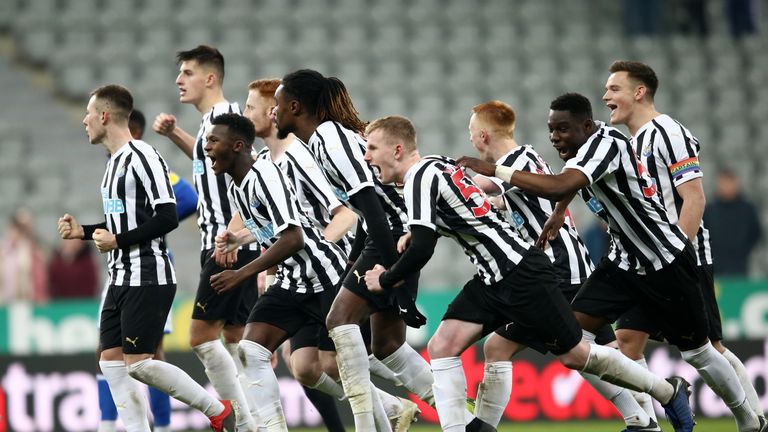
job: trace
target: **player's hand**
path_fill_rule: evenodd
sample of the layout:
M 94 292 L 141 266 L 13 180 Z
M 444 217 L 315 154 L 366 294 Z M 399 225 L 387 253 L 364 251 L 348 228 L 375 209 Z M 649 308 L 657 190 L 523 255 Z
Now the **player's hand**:
M 236 248 L 234 251 L 227 253 L 223 252 L 216 247 L 213 252 L 213 258 L 218 266 L 220 267 L 229 269 L 234 267 L 234 265 L 237 260 L 237 254 L 238 250 Z
M 229 291 L 238 286 L 242 283 L 242 280 L 240 272 L 236 270 L 225 270 L 221 272 L 211 276 L 210 281 L 212 288 L 219 294 Z
M 64 214 L 58 221 L 58 233 L 62 239 L 82 239 L 84 236 L 84 231 L 81 225 L 77 221 L 74 217 L 69 214 Z
M 536 246 L 542 249 L 546 248 L 547 243 L 555 239 L 559 234 L 559 230 L 563 225 L 565 221 L 565 214 L 554 212 L 550 216 L 545 223 L 541 233 L 536 242 Z
M 397 252 L 401 254 L 405 251 L 410 244 L 412 236 L 411 232 L 407 232 L 398 239 L 397 246 Z
M 375 293 L 379 293 L 384 291 L 380 284 L 379 279 L 380 276 L 386 269 L 382 266 L 378 264 L 371 269 L 366 272 L 364 278 L 368 290 Z
M 426 323 L 426 318 L 418 309 L 415 303 L 415 299 L 411 297 L 407 290 L 401 286 L 393 288 L 398 306 L 398 312 L 400 316 L 409 327 L 419 328 Z
M 93 239 L 97 248 L 99 252 L 104 253 L 117 249 L 117 244 L 116 237 L 114 234 L 107 230 L 99 228 L 94 231 L 93 235 Z
M 175 129 L 176 125 L 176 120 L 175 116 L 165 113 L 161 113 L 157 115 L 153 123 L 153 130 L 157 133 L 161 135 L 167 136 L 171 134 Z
M 215 237 L 215 248 L 217 253 L 224 254 L 228 254 L 238 249 L 240 245 L 235 234 L 228 230 L 226 230 Z
M 479 174 L 487 176 L 495 176 L 496 165 L 492 163 L 484 161 L 474 157 L 462 156 L 456 162 L 458 166 L 468 168 Z

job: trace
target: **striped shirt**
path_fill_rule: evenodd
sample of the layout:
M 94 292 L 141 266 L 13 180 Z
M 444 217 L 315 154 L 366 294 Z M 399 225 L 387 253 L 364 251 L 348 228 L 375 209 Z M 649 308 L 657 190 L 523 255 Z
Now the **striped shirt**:
M 320 166 L 324 170 L 326 177 L 339 200 L 348 204 L 350 208 L 360 214 L 359 210 L 353 207 L 349 201 L 349 197 L 366 187 L 373 187 L 387 216 L 389 226 L 393 234 L 397 236 L 405 232 L 407 220 L 405 204 L 402 197 L 393 185 L 385 185 L 380 182 L 376 170 L 367 163 L 364 159 L 367 144 L 363 138 L 358 134 L 333 121 L 326 121 L 319 126 L 309 140 L 308 147 Z
M 570 284 L 579 284 L 585 281 L 594 269 L 585 245 L 579 235 L 568 213 L 566 213 L 566 219 L 559 231 L 559 236 L 548 242 L 545 252 L 555 266 L 558 280 Z M 554 210 L 556 202 L 523 191 L 493 177 L 492 180 L 504 190 L 503 196 L 507 209 L 508 220 L 524 240 L 532 244 L 536 242 L 543 230 L 544 225 Z M 515 148 L 499 159 L 495 164 L 512 167 L 517 170 L 542 174 L 554 174 L 551 168 L 531 146 L 526 145 Z
M 264 159 L 259 159 L 253 165 L 239 186 L 233 182 L 228 191 L 246 227 L 256 239 L 256 243 L 267 248 L 277 241 L 280 233 L 290 226 L 301 226 L 305 244 L 303 248 L 279 264 L 274 286 L 298 293 L 315 293 L 334 288 L 340 280 L 347 259 L 340 247 L 324 239 L 321 232 L 313 226 L 296 205 L 296 198 L 289 181 L 277 166 Z
M 299 139 L 296 139 L 288 145 L 283 154 L 276 160 L 272 160 L 269 148 L 264 148 L 258 153 L 257 158 L 263 158 L 276 164 L 286 175 L 290 181 L 296 194 L 300 208 L 312 223 L 322 232 L 330 224 L 333 210 L 343 205 L 337 197 L 311 153 Z M 345 254 L 349 254 L 354 237 L 353 233 L 349 233 L 336 243 L 344 250 Z
M 213 127 L 211 123 L 212 119 L 219 115 L 226 113 L 234 113 L 241 114 L 238 104 L 225 101 L 213 106 L 203 117 L 195 141 L 193 152 L 193 181 L 198 197 L 197 211 L 198 215 L 197 222 L 201 238 L 201 250 L 207 250 L 215 248 L 215 238 L 217 234 L 225 230 L 232 216 L 233 210 L 233 204 L 228 200 L 227 191 L 232 180 L 228 174 L 216 175 L 213 170 L 210 159 L 206 157 L 204 148 L 208 135 Z M 258 250 L 257 244 L 246 245 L 246 249 Z
M 607 221 L 612 241 L 608 258 L 620 268 L 640 274 L 660 269 L 670 264 L 685 247 L 687 239 L 681 229 L 670 220 L 659 196 L 652 178 L 640 163 L 628 138 L 615 128 L 596 122 L 598 129 L 579 149 L 575 157 L 567 161 L 564 169 L 578 169 L 588 178 L 590 185 L 582 195 L 587 202 L 589 208 Z
M 521 260 L 531 245 L 523 240 L 517 232 L 508 224 L 503 215 L 487 201 L 481 191 L 463 171 L 443 157 L 435 157 L 427 156 L 409 169 L 404 178 L 404 194 L 408 212 L 408 225 L 421 225 L 434 230 L 441 235 L 453 238 L 464 249 L 465 253 L 476 267 L 478 276 L 487 285 L 501 281 Z
M 686 182 L 703 176 L 698 159 L 700 146 L 698 140 L 681 124 L 667 115 L 662 114 L 652 120 L 641 127 L 633 138 L 636 153 L 654 180 L 670 218 L 673 223 L 678 223 L 683 201 L 676 188 Z M 709 265 L 713 263 L 709 232 L 702 222 L 693 242 L 697 256 L 698 265 Z
M 167 203 L 175 203 L 175 198 L 169 178 L 169 169 L 162 157 L 153 147 L 140 140 L 132 140 L 115 152 L 108 161 L 101 185 L 101 193 L 107 230 L 116 235 L 135 229 L 147 221 L 155 215 L 155 206 Z M 176 283 L 175 272 L 170 260 L 164 239 L 160 237 L 147 242 L 113 250 L 107 254 L 110 285 L 123 286 L 164 285 Z

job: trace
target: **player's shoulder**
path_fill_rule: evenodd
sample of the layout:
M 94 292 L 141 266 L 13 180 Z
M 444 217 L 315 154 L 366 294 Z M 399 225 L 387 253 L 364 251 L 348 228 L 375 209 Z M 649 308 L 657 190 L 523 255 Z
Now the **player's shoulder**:
M 254 160 L 265 159 L 267 160 L 271 160 L 270 155 L 269 148 L 265 147 L 261 149 L 252 153 Z
M 145 157 L 149 157 L 157 159 L 161 158 L 160 153 L 152 146 L 146 142 L 142 140 L 132 140 L 128 143 L 131 152 L 135 153 L 140 154 Z
M 303 142 L 296 137 L 286 149 L 286 154 L 295 160 L 301 163 L 309 162 L 315 160 L 311 152 Z

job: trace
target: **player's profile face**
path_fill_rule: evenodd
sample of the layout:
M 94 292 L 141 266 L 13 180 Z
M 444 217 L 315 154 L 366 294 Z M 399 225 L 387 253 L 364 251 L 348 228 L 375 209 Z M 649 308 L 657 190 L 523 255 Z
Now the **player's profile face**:
M 91 144 L 100 144 L 106 133 L 106 131 L 101 121 L 102 113 L 99 108 L 99 104 L 95 95 L 90 98 L 86 108 L 86 114 L 83 119 L 83 123 L 85 126 L 86 133 Z
M 217 176 L 230 170 L 234 159 L 232 149 L 232 142 L 228 130 L 228 126 L 222 125 L 214 125 L 207 137 L 204 149 L 206 153 L 206 157 L 210 159 L 211 163 L 211 167 Z
M 291 114 L 288 110 L 288 106 L 289 102 L 286 97 L 283 85 L 282 84 L 276 89 L 275 96 L 275 106 L 273 112 L 274 119 L 277 129 L 277 137 L 280 139 L 285 139 L 290 133 L 294 132 L 294 125 L 290 123 L 293 116 Z
M 381 129 L 374 129 L 367 137 L 367 149 L 364 158 L 378 173 L 379 178 L 382 183 L 387 184 L 395 183 L 397 181 L 396 174 L 394 167 L 396 162 L 394 156 L 395 151 L 384 131 Z
M 179 69 L 179 73 L 176 80 L 176 84 L 179 91 L 179 99 L 181 103 L 197 104 L 202 99 L 207 75 L 205 69 L 194 60 L 188 60 L 181 63 Z
M 579 121 L 568 111 L 550 110 L 548 122 L 549 136 L 554 148 L 558 151 L 558 155 L 562 160 L 567 161 L 575 156 L 579 148 L 586 140 L 583 128 Z
M 274 106 L 274 99 L 265 97 L 260 94 L 258 90 L 250 90 L 247 98 L 243 115 L 251 121 L 255 128 L 257 137 L 262 138 L 268 137 L 271 133 L 273 122 L 271 116 L 271 112 Z
M 626 71 L 621 71 L 610 74 L 605 86 L 606 90 L 603 99 L 610 111 L 610 120 L 611 124 L 627 124 L 632 113 L 632 109 L 635 102 L 634 95 L 636 88 Z

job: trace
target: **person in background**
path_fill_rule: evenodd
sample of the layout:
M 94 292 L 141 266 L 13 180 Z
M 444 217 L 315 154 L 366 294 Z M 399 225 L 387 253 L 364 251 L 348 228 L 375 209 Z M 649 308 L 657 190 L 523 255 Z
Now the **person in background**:
M 12 215 L 0 248 L 0 304 L 8 304 L 15 301 L 29 301 L 37 303 L 47 302 L 49 296 L 44 253 L 38 242 L 34 233 L 34 223 L 33 214 L 28 208 L 20 208 Z
M 88 243 L 83 241 L 61 241 L 50 257 L 48 265 L 49 295 L 53 299 L 84 298 L 92 298 L 96 296 L 99 290 L 98 266 L 94 255 L 92 246 Z
M 755 247 L 761 239 L 763 231 L 757 210 L 754 204 L 747 200 L 742 193 L 740 181 L 737 174 L 731 169 L 725 168 L 718 171 L 717 178 L 716 195 L 705 208 L 704 217 L 705 224 L 709 226 L 715 265 L 716 275 L 724 277 L 744 277 L 748 275 L 750 256 Z

